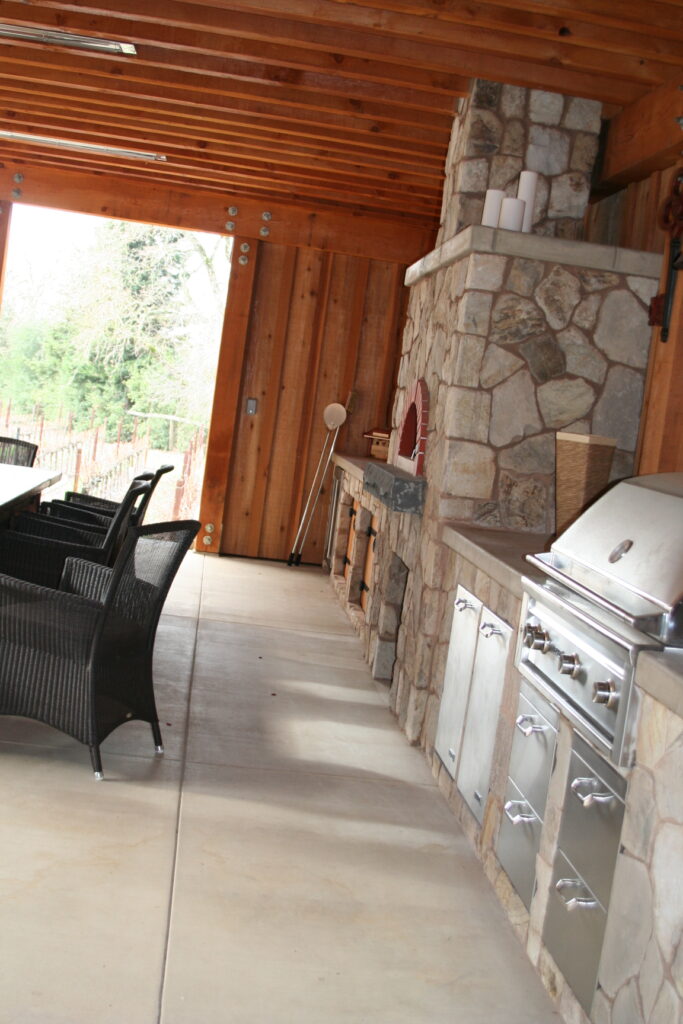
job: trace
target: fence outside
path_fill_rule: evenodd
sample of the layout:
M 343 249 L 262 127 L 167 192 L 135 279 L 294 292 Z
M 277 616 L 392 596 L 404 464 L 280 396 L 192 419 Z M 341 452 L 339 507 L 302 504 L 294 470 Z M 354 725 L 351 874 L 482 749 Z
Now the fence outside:
M 70 410 L 60 411 L 56 419 L 47 421 L 38 408 L 29 414 L 15 414 L 10 400 L 0 402 L 0 433 L 38 444 L 36 465 L 61 472 L 61 480 L 43 495 L 46 499 L 63 495 L 65 490 L 79 490 L 118 500 L 136 473 L 149 468 L 156 468 L 163 462 L 172 462 L 176 472 L 161 480 L 154 502 L 154 518 L 158 520 L 192 518 L 197 516 L 205 461 L 206 429 L 197 426 L 184 451 L 164 451 L 150 448 L 150 419 L 135 419 L 131 441 L 122 440 L 124 420 L 119 421 L 116 441 L 106 440 L 106 425 L 97 422 L 96 414 L 92 415 L 89 427 L 83 431 L 74 429 L 74 415 Z

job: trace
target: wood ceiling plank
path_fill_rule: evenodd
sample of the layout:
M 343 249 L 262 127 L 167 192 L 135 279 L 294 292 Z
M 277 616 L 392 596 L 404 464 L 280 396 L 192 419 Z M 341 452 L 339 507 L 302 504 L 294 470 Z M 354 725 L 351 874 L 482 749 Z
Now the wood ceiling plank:
M 674 163 L 683 150 L 683 89 L 679 86 L 667 86 L 648 94 L 626 108 L 610 120 L 602 168 L 601 181 L 606 184 L 619 185 L 644 178 L 653 171 L 662 169 Z
M 413 19 L 421 31 L 414 33 L 408 28 L 403 35 L 389 32 L 382 21 L 382 31 L 366 16 L 360 25 L 339 24 L 339 11 L 330 13 L 334 5 L 320 0 L 312 7 L 308 0 L 293 0 L 286 5 L 288 17 L 282 17 L 282 5 L 238 4 L 229 6 L 197 5 L 171 0 L 163 4 L 156 0 L 119 0 L 105 9 L 89 0 L 43 0 L 42 6 L 87 12 L 99 16 L 120 13 L 153 23 L 160 21 L 170 24 L 206 26 L 240 35 L 288 45 L 297 44 L 363 58 L 384 59 L 394 62 L 405 62 L 448 71 L 536 88 L 543 88 L 621 105 L 641 96 L 651 82 L 649 68 L 634 59 L 629 66 L 635 79 L 601 67 L 589 71 L 577 69 L 562 59 L 565 54 L 556 47 L 543 54 L 532 48 L 527 60 L 520 58 L 514 45 L 507 41 L 502 50 L 492 53 L 481 48 L 488 44 L 485 33 L 473 32 L 474 51 L 465 48 L 459 43 L 460 26 L 453 26 L 449 38 L 432 25 L 433 39 L 424 39 L 426 19 Z M 311 10 L 315 12 L 314 24 L 310 23 Z
M 145 174 L 144 170 L 131 163 L 128 168 L 128 179 L 176 188 L 197 188 L 207 190 L 212 188 L 219 197 L 229 190 L 240 196 L 261 196 L 266 204 L 271 197 L 285 203 L 294 193 L 290 184 L 277 179 L 259 180 L 248 174 L 226 174 L 212 177 L 206 173 L 198 173 L 192 176 L 185 173 L 158 172 Z M 396 210 L 398 202 L 396 195 L 388 194 L 385 189 L 355 186 L 353 210 L 390 214 Z M 77 171 L 82 171 L 85 165 L 100 174 L 125 173 L 119 160 L 116 165 L 99 158 L 82 159 L 77 162 L 68 157 L 57 157 L 52 160 L 37 155 L 34 159 L 34 166 Z M 319 201 L 321 205 L 341 206 L 348 197 L 348 193 L 341 184 L 337 187 L 332 183 L 326 187 L 311 185 L 305 188 L 297 184 L 309 202 Z M 436 219 L 440 205 L 437 198 L 425 198 L 406 189 L 403 193 L 403 202 L 409 205 L 413 215 Z
M 0 201 L 9 201 L 15 185 L 14 173 L 23 172 L 22 201 L 33 205 L 55 207 L 119 219 L 151 222 L 184 229 L 224 233 L 230 205 L 238 205 L 237 232 L 248 239 L 258 239 L 264 209 L 271 212 L 271 241 L 325 251 L 330 250 L 410 265 L 433 247 L 438 221 L 412 216 L 407 209 L 402 216 L 371 215 L 340 208 L 316 208 L 310 204 L 272 201 L 262 197 L 251 198 L 235 193 L 165 187 L 113 175 L 98 175 L 54 168 L 29 167 L 15 161 L 5 161 L 0 169 Z
M 262 139 L 265 133 L 272 136 L 268 144 L 277 144 L 284 138 L 302 145 L 332 146 L 352 153 L 394 154 L 402 159 L 410 152 L 421 160 L 438 164 L 442 168 L 445 155 L 445 140 L 431 142 L 421 138 L 419 152 L 414 145 L 414 137 L 409 134 L 402 137 L 394 131 L 388 130 L 382 133 L 357 134 L 340 128 L 322 125 L 311 128 L 275 118 L 264 118 L 257 122 L 239 112 L 230 114 L 192 108 L 186 108 L 170 103 L 161 104 L 124 97 L 124 102 L 115 104 L 97 92 L 80 92 L 76 89 L 64 87 L 58 92 L 51 88 L 49 82 L 37 88 L 30 82 L 13 80 L 10 88 L 18 95 L 38 96 L 42 99 L 59 102 L 63 109 L 79 110 L 90 117 L 90 110 L 112 111 L 115 117 L 128 120 L 137 119 L 142 115 L 182 134 L 190 123 L 208 130 L 224 131 L 229 129 L 233 134 L 244 134 L 247 138 Z
M 280 146 L 273 149 L 267 160 L 262 148 L 234 143 L 209 144 L 200 150 L 187 148 L 176 134 L 171 137 L 128 129 L 114 130 L 109 126 L 99 133 L 93 130 L 92 119 L 87 132 L 81 131 L 78 120 L 30 113 L 22 114 L 14 111 L 11 127 L 18 132 L 48 136 L 51 131 L 63 139 L 100 145 L 107 144 L 142 150 L 162 151 L 172 156 L 173 169 L 196 167 L 219 171 L 229 164 L 236 170 L 250 169 L 254 173 L 267 175 L 276 157 L 279 169 L 297 175 L 297 180 L 305 180 L 306 173 L 324 175 L 330 180 L 348 182 L 350 188 L 356 179 L 387 185 L 398 190 L 404 185 L 420 188 L 428 195 L 440 192 L 443 178 L 435 169 L 430 173 L 419 167 L 397 166 L 392 169 L 369 161 L 344 162 L 331 157 L 323 158 L 307 153 L 292 154 Z
M 618 54 L 602 49 L 595 53 L 591 49 L 569 45 L 565 38 L 532 38 L 509 33 L 502 25 L 490 26 L 484 34 L 479 28 L 433 16 L 417 16 L 381 7 L 370 8 L 354 3 L 340 3 L 335 0 L 319 0 L 313 5 L 306 0 L 224 0 L 195 0 L 196 6 L 229 12 L 231 20 L 235 12 L 278 16 L 319 26 L 332 27 L 340 33 L 350 28 L 379 36 L 449 45 L 494 57 L 508 57 L 512 52 L 521 60 L 552 65 L 568 70 L 597 71 L 648 85 L 665 81 L 668 69 L 660 66 L 660 61 L 642 55 Z
M 152 96 L 159 100 L 169 99 L 208 109 L 248 109 L 254 113 L 285 110 L 287 116 L 340 118 L 343 123 L 354 124 L 361 130 L 377 130 L 377 122 L 417 127 L 450 134 L 453 112 L 418 110 L 398 103 L 356 99 L 333 95 L 316 89 L 302 91 L 273 82 L 256 83 L 231 79 L 204 78 L 171 70 L 144 67 L 139 61 L 127 66 L 123 58 L 90 59 L 71 55 L 68 59 L 61 53 L 22 46 L 7 45 L 2 70 L 3 77 L 27 80 L 50 81 L 57 86 L 62 83 L 83 89 L 106 90 L 117 95 Z
M 178 124 L 155 124 L 137 117 L 133 128 L 129 117 L 116 118 L 87 110 L 64 113 L 64 106 L 57 98 L 52 106 L 6 96 L 0 87 L 0 104 L 12 104 L 6 113 L 16 131 L 49 136 L 51 131 L 61 137 L 171 153 L 179 153 L 188 157 L 200 154 L 208 165 L 237 157 L 264 162 L 264 145 L 269 148 L 270 158 L 277 157 L 278 162 L 289 167 L 319 168 L 342 174 L 346 171 L 363 173 L 366 177 L 382 179 L 390 174 L 396 180 L 429 183 L 435 188 L 440 188 L 443 178 L 443 157 L 437 161 L 425 161 L 422 153 L 406 152 L 403 159 L 379 156 L 357 147 L 353 153 L 348 145 L 327 150 L 263 136 L 254 139 L 236 132 L 213 136 Z M 87 112 L 87 123 L 82 117 Z
M 558 10 L 559 4 L 553 3 L 543 6 L 537 3 L 473 2 L 464 3 L 451 0 L 440 3 L 436 12 L 430 0 L 353 0 L 354 5 L 372 10 L 390 10 L 396 14 L 406 14 L 433 20 L 436 16 L 440 23 L 462 25 L 487 30 L 503 30 L 514 35 L 522 35 L 556 41 L 561 38 L 563 46 L 605 50 L 610 53 L 629 55 L 680 64 L 683 54 L 683 26 L 680 17 L 676 26 L 658 28 L 658 23 L 648 20 L 649 4 L 640 4 L 636 19 L 630 23 L 623 15 L 622 5 L 611 4 L 601 19 L 583 19 L 580 10 L 573 8 Z
M 234 34 L 220 33 L 162 23 L 151 24 L 143 21 L 119 17 L 93 16 L 75 11 L 56 10 L 5 1 L 0 8 L 0 19 L 10 24 L 71 31 L 110 39 L 116 37 L 142 47 L 149 45 L 179 51 L 180 55 L 195 52 L 272 66 L 318 73 L 327 73 L 356 80 L 382 83 L 390 86 L 413 88 L 451 96 L 468 94 L 469 77 L 409 64 L 374 60 L 315 49 L 309 46 L 290 46 L 270 42 L 268 38 L 239 37 Z

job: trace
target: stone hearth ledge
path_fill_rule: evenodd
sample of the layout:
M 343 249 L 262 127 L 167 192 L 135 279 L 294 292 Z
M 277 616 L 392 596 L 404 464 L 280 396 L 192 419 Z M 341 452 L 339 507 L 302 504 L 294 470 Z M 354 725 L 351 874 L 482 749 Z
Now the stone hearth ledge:
M 522 598 L 521 578 L 525 576 L 542 582 L 543 576 L 524 560 L 526 555 L 547 550 L 552 538 L 536 533 L 518 532 L 444 523 L 441 529 L 441 539 L 444 544 L 465 558 L 505 589 L 518 598 Z
M 426 481 L 423 477 L 416 477 L 389 463 L 378 459 L 354 457 L 336 453 L 332 456 L 332 462 L 341 468 L 351 477 L 361 482 L 365 490 L 392 511 L 400 513 L 421 514 L 423 506 Z
M 649 278 L 659 279 L 662 262 L 661 254 L 644 252 L 577 241 L 478 226 L 471 226 L 463 230 L 407 269 L 404 284 L 409 286 L 473 253 L 509 256 Z

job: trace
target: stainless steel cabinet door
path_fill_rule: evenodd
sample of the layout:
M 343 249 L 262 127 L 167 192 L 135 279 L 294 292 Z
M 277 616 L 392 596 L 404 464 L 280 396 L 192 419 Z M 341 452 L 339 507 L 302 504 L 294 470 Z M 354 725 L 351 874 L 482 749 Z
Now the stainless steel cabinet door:
M 435 750 L 451 776 L 456 777 L 458 758 L 478 636 L 478 627 L 482 603 L 462 587 L 458 587 L 454 604 L 453 620 L 435 743 Z
M 512 628 L 485 608 L 481 615 L 469 697 L 465 718 L 462 746 L 457 776 L 457 786 L 477 819 L 481 823 L 488 793 L 494 746 L 504 681 L 505 670 L 512 633 Z

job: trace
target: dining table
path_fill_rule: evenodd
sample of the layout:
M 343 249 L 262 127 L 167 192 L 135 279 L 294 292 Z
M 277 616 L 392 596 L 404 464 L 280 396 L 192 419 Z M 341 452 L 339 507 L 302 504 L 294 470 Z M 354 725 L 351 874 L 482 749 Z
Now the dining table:
M 61 471 L 44 467 L 28 467 L 0 464 L 0 522 L 6 521 L 10 516 L 22 510 L 37 507 L 42 491 L 56 483 L 61 479 Z

